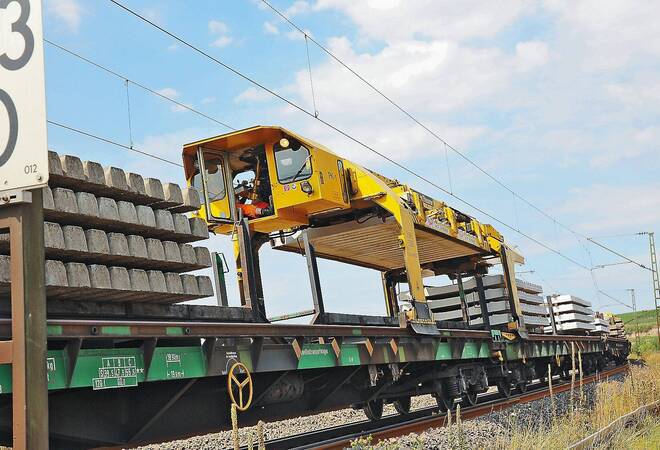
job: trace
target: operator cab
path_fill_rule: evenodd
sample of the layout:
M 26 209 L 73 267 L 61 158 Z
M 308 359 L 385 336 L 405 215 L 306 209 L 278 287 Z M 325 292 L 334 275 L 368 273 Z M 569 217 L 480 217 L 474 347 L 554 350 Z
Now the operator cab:
M 238 217 L 247 217 L 252 229 L 266 233 L 308 224 L 308 216 L 324 211 L 349 207 L 342 160 L 330 152 L 289 132 L 278 127 L 255 127 L 244 130 L 189 144 L 183 147 L 184 164 L 188 183 L 197 189 L 202 196 L 202 206 L 197 215 L 203 217 L 216 233 L 230 233 Z

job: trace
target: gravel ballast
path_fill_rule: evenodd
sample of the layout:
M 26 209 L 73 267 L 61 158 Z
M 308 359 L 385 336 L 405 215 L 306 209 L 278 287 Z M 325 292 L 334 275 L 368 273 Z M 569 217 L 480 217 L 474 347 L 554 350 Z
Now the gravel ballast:
M 419 434 L 411 434 L 374 444 L 372 448 L 380 450 L 413 449 L 448 449 L 460 442 L 462 448 L 488 448 L 499 439 L 506 438 L 512 429 L 533 426 L 538 428 L 549 426 L 552 419 L 552 414 L 561 415 L 570 411 L 570 391 L 554 395 L 552 400 L 548 397 L 531 402 L 516 405 L 508 409 L 491 413 L 470 421 L 462 421 L 460 427 L 456 426 L 455 412 L 452 421 L 454 425 L 450 428 L 434 428 Z M 264 427 L 264 432 L 266 441 L 318 430 L 325 428 L 357 422 L 365 420 L 365 414 L 360 410 L 344 409 L 313 415 L 266 423 Z M 204 450 L 232 448 L 231 430 L 166 443 L 146 445 L 135 450 Z M 590 408 L 595 398 L 596 386 L 592 383 L 583 385 L 581 405 L 585 408 Z M 430 394 L 412 398 L 412 411 L 437 405 L 435 400 Z M 247 445 L 248 434 L 252 433 L 256 449 L 257 435 L 257 426 L 241 427 L 239 433 L 241 445 Z M 577 381 L 574 393 L 575 405 L 581 400 Z M 396 414 L 392 405 L 385 405 L 384 415 Z M 609 377 L 613 381 L 624 376 Z

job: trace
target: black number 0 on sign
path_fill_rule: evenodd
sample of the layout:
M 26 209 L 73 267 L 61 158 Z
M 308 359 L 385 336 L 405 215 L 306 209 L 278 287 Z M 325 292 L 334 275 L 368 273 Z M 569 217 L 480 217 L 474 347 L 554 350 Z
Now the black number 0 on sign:
M 0 167 L 2 167 L 10 158 L 14 150 L 17 141 L 18 133 L 18 118 L 15 106 L 11 98 L 8 93 L 1 89 L 0 90 L 0 101 L 6 110 L 9 118 L 9 132 L 6 145 L 0 156 Z

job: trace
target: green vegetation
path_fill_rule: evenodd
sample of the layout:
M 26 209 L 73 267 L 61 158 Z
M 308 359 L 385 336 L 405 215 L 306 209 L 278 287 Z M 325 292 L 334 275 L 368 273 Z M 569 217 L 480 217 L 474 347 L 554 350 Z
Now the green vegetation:
M 645 333 L 656 327 L 656 319 L 655 312 L 652 308 L 651 310 L 637 311 L 637 320 L 634 312 L 624 313 L 617 315 L 624 321 L 626 332 L 630 339 L 637 330 L 641 333 Z
M 658 341 L 657 335 L 652 335 L 640 336 L 638 341 L 636 336 L 630 333 L 628 336 L 632 344 L 631 354 L 631 358 L 636 359 L 640 355 L 641 355 L 655 351 L 660 351 L 660 347 Z

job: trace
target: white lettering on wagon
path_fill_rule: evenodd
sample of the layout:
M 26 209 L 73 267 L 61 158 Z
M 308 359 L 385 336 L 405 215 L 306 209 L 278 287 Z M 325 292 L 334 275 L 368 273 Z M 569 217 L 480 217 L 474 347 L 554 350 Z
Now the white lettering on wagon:
M 92 384 L 93 390 L 111 389 L 116 388 L 133 387 L 138 385 L 137 381 L 138 369 L 136 363 L 136 358 L 132 356 L 128 357 L 102 357 L 102 365 L 98 370 L 98 377 L 92 379 Z

